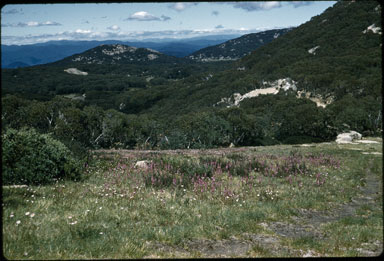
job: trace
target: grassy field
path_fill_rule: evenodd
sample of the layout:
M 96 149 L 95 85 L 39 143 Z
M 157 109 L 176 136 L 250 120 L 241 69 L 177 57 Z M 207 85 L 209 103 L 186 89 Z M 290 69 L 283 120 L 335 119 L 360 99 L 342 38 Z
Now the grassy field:
M 383 245 L 382 176 L 382 139 L 373 138 L 378 144 L 343 144 L 329 143 L 291 146 L 287 145 L 264 147 L 232 148 L 204 150 L 150 151 L 95 151 L 95 162 L 88 166 L 85 181 L 79 182 L 59 181 L 53 186 L 3 187 L 3 220 L 3 255 L 9 259 L 84 259 L 202 257 L 291 257 L 330 256 L 337 257 L 376 256 L 382 253 Z M 146 160 L 141 166 L 135 166 L 136 161 Z

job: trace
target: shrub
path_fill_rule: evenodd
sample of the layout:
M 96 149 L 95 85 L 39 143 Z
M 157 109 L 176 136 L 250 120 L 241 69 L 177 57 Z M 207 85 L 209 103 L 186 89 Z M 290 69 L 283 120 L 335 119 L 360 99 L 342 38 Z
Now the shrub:
M 28 185 L 35 184 L 46 184 L 52 182 L 56 179 L 69 178 L 76 180 L 80 178 L 80 164 L 76 161 L 71 152 L 63 143 L 54 139 L 49 134 L 39 134 L 35 129 L 21 129 L 23 130 L 8 129 L 2 136 L 2 170 L 3 184 L 24 184 Z

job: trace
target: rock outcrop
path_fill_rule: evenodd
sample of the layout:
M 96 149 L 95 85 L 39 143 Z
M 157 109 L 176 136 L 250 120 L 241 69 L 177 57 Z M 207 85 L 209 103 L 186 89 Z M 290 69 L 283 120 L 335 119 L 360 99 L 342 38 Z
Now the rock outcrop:
M 362 139 L 362 135 L 359 133 L 355 131 L 349 131 L 351 132 L 343 133 L 342 133 L 337 136 L 336 143 L 340 144 L 347 143 L 353 143 L 354 140 L 360 140 Z

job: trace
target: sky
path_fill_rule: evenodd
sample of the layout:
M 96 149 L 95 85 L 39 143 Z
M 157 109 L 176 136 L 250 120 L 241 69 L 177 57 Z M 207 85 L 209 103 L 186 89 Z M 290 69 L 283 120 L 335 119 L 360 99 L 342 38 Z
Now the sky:
M 311 17 L 318 15 L 328 8 L 334 5 L 336 1 L 285 1 L 249 2 L 241 1 L 237 2 L 156 2 L 97 3 L 33 4 L 9 4 L 2 7 L 1 12 L 1 44 L 18 45 L 39 43 L 54 40 L 140 40 L 172 38 L 177 39 L 209 35 L 232 34 L 240 35 L 273 29 L 294 27 L 309 21 Z

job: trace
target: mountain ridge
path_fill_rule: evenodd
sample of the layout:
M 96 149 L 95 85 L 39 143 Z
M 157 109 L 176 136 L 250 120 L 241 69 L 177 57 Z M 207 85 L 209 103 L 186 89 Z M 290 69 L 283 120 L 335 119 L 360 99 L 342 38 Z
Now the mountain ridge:
M 49 64 L 52 65 L 61 65 L 84 64 L 112 64 L 110 65 L 119 64 L 137 64 L 150 62 L 153 63 L 184 63 L 189 61 L 182 58 L 175 57 L 163 54 L 155 50 L 148 48 L 139 48 L 126 45 L 122 44 L 102 44 L 104 45 L 97 46 L 79 54 L 75 54 L 56 62 Z
M 1 45 L 1 52 L 2 56 L 1 64 L 2 68 L 17 68 L 12 66 L 12 64 L 25 64 L 22 67 L 32 66 L 54 62 L 65 58 L 74 54 L 83 52 L 87 50 L 103 44 L 123 44 L 140 48 L 151 48 L 168 55 L 179 57 L 184 57 L 195 51 L 208 46 L 214 45 L 239 36 L 240 35 L 218 35 L 220 36 L 195 37 L 183 39 L 163 39 L 161 40 L 151 39 L 143 41 L 125 41 L 115 40 L 93 41 L 74 41 L 70 40 L 50 41 L 43 43 L 24 45 Z
M 195 52 L 187 56 L 189 59 L 202 62 L 221 61 L 232 61 L 237 60 L 249 54 L 261 46 L 268 43 L 282 35 L 293 29 L 293 27 L 290 28 L 278 29 L 264 31 L 262 32 L 247 34 L 237 38 L 229 40 L 223 43 L 214 46 L 206 47 Z

